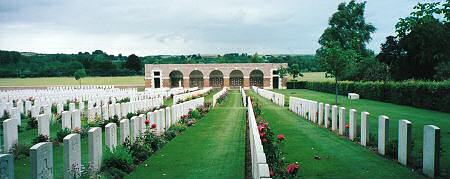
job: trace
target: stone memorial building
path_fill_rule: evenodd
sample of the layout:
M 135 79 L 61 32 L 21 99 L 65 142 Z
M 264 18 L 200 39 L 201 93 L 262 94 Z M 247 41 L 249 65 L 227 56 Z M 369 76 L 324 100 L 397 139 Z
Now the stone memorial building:
M 285 88 L 286 86 L 287 76 L 282 79 L 279 76 L 278 70 L 281 66 L 287 69 L 288 65 L 287 63 L 224 63 L 220 64 L 145 64 L 145 88 L 168 88 L 181 87 L 188 88 L 197 87 L 201 88 L 206 87 L 212 87 L 216 88 L 227 87 L 236 87 L 243 86 L 246 90 L 252 86 L 257 86 L 261 88 L 270 89 Z

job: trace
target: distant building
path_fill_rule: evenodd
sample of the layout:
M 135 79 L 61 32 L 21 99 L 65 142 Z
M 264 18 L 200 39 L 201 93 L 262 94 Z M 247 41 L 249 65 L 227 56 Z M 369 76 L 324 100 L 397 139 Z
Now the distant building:
M 241 86 L 247 89 L 252 86 L 256 86 L 267 89 L 286 88 L 287 77 L 281 79 L 279 76 L 278 69 L 282 66 L 287 69 L 288 63 L 224 63 L 222 64 L 145 64 L 145 84 L 146 88 L 163 88 L 183 87 L 187 88 L 192 87 L 215 87 L 219 88 L 224 87 L 237 87 Z

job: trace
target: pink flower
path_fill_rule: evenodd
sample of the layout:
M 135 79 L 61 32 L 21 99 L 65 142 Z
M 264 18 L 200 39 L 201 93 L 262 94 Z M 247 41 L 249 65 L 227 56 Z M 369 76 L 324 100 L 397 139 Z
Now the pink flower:
M 279 134 L 277 137 L 279 141 L 283 141 L 285 139 L 285 135 L 283 134 Z
M 349 128 L 349 124 L 346 124 L 345 127 L 346 128 L 348 129 Z
M 297 172 L 299 168 L 299 164 L 296 162 L 294 163 L 289 164 L 287 170 L 289 174 L 293 174 L 297 173 Z
M 146 119 L 148 120 L 145 120 L 145 125 L 149 125 L 150 124 L 150 120 Z
M 264 138 L 263 137 L 262 142 L 267 143 L 268 142 L 266 138 Z
M 153 129 L 154 129 L 158 126 L 156 124 L 152 124 L 151 127 Z

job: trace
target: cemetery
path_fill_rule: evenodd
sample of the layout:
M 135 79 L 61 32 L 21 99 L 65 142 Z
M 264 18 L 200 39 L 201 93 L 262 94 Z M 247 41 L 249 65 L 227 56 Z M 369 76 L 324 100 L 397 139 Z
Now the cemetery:
M 0 1 L 0 148 L 0 179 L 138 179 L 157 178 L 180 179 L 185 178 L 244 179 L 351 178 L 450 178 L 450 1 L 318 1 L 304 0 L 235 2 L 230 0 L 214 1 L 199 0 L 194 3 L 190 1 L 114 2 L 90 1 L 88 5 L 80 1 L 49 1 L 44 3 L 27 1 Z

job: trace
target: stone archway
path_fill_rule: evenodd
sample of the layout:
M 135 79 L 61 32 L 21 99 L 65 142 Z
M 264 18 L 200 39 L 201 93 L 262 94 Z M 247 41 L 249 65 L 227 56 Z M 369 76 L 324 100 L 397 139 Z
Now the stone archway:
M 183 87 L 183 76 L 182 72 L 178 71 L 179 70 L 175 70 L 173 71 L 169 74 L 170 80 L 170 87 L 173 88 L 179 87 Z
M 219 70 L 213 70 L 209 75 L 209 85 L 214 88 L 222 88 L 224 86 L 224 82 L 223 73 Z
M 260 70 L 254 70 L 250 72 L 250 86 L 256 86 L 262 88 L 263 88 L 264 84 L 264 75 L 262 71 Z
M 231 70 L 230 76 L 229 78 L 230 82 L 229 86 L 232 87 L 236 87 L 243 86 L 244 78 L 242 71 L 238 70 L 233 70 L 232 72 Z
M 194 87 L 203 88 L 204 84 L 202 83 L 204 83 L 203 78 L 203 74 L 202 72 L 198 70 L 196 70 L 192 71 L 189 75 L 189 87 Z

